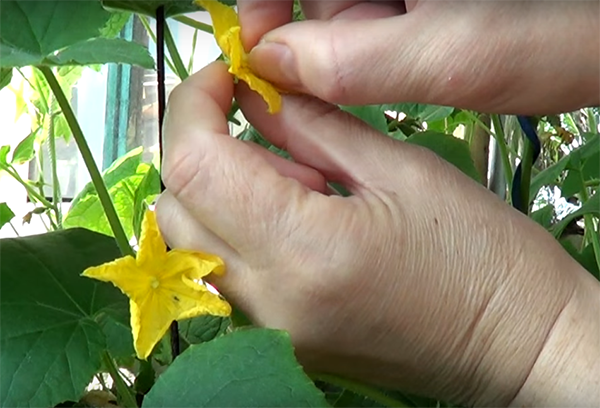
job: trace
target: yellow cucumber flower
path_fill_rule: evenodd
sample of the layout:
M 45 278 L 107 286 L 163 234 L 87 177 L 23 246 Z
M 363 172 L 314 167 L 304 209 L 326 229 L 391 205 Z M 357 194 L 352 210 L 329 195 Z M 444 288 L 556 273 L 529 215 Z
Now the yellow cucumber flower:
M 211 273 L 220 274 L 224 273 L 224 263 L 220 258 L 214 255 L 184 250 L 172 250 L 168 252 L 157 225 L 156 214 L 152 211 L 147 211 L 143 219 L 139 249 L 136 257 L 126 256 L 102 265 L 86 269 L 82 275 L 91 278 L 112 283 L 130 298 L 131 326 L 135 350 L 138 358 L 145 360 L 167 331 L 172 321 L 208 314 L 227 317 L 231 312 L 231 306 L 217 295 L 212 293 L 199 280 Z
M 213 25 L 214 35 L 219 46 L 223 53 L 227 58 L 230 65 L 229 72 L 237 77 L 247 83 L 250 88 L 260 94 L 268 105 L 268 112 L 272 114 L 278 112 L 281 108 L 282 100 L 281 96 L 273 85 L 257 76 L 252 72 L 247 59 L 247 55 L 243 47 L 240 34 L 241 30 L 237 14 L 233 8 L 221 3 L 217 0 L 195 0 L 195 3 L 203 8 L 210 13 Z

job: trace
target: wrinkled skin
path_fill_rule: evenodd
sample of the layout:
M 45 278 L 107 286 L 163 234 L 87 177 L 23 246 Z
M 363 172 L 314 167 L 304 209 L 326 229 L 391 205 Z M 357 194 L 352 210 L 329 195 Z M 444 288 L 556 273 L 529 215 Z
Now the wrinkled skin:
M 546 345 L 567 343 L 586 352 L 586 359 L 597 354 L 588 335 L 566 341 L 562 333 L 573 333 L 574 315 L 582 316 L 575 327 L 596 327 L 581 310 L 595 310 L 587 302 L 599 294 L 598 286 L 546 231 L 429 151 L 388 138 L 334 106 L 310 96 L 286 95 L 279 115 L 267 115 L 265 104 L 242 84 L 235 86 L 222 63 L 214 63 L 187 79 L 172 92 L 165 124 L 165 151 L 162 176 L 167 189 L 157 204 L 159 226 L 170 246 L 216 253 L 226 261 L 227 274 L 211 281 L 258 325 L 289 330 L 301 362 L 310 371 L 325 371 L 461 403 L 478 405 L 549 404 L 534 397 L 538 376 L 550 385 L 547 372 L 567 372 L 554 355 L 568 354 L 571 366 L 579 357 L 575 351 L 557 353 Z M 301 90 L 331 101 L 399 97 L 367 72 L 360 71 L 367 63 L 354 55 L 346 67 L 357 76 L 344 76 L 343 93 L 328 90 L 325 82 L 338 80 L 315 60 L 303 69 Z M 285 22 L 287 2 L 239 2 L 246 43 L 252 46 L 265 31 Z M 288 150 L 295 161 L 286 161 L 258 146 L 229 137 L 226 117 L 234 92 L 247 119 L 272 143 Z M 457 97 L 446 89 L 443 94 L 428 94 L 423 101 L 435 103 L 448 102 L 517 112 L 531 103 L 505 95 L 489 105 L 477 100 L 477 93 L 486 94 L 477 81 L 489 74 L 482 65 L 471 92 Z M 357 9 L 362 15 L 403 11 L 391 2 L 382 5 L 341 2 L 309 3 L 308 17 L 350 16 Z M 309 41 L 317 54 L 322 45 L 310 37 L 323 21 L 282 27 L 268 35 L 290 31 L 298 42 Z M 354 195 L 344 198 L 332 193 L 327 185 L 329 181 L 343 184 Z M 557 405 L 574 402 L 546 391 Z M 432 79 L 416 70 L 409 74 L 422 83 Z M 435 17 L 433 3 L 416 6 Z M 555 108 L 543 97 L 537 106 L 542 110 Z M 598 364 L 586 370 L 576 366 L 583 376 L 598 371 Z M 597 401 L 584 390 L 579 394 L 584 402 Z M 547 85 L 535 83 L 536 99 Z M 348 44 L 363 52 L 359 39 Z M 471 5 L 472 14 L 488 8 Z M 471 60 L 459 69 L 470 70 Z M 585 95 L 572 104 L 582 104 Z
M 600 58 L 600 3 L 596 1 L 455 1 L 433 0 L 399 2 L 395 1 L 302 1 L 307 17 L 314 20 L 292 24 L 273 30 L 289 21 L 291 2 L 283 0 L 240 0 L 239 5 L 245 45 L 250 50 L 261 38 L 265 44 L 253 49 L 250 61 L 260 75 L 286 88 L 305 92 L 332 103 L 351 104 L 392 103 L 403 101 L 437 104 L 472 109 L 482 112 L 521 114 L 544 114 L 571 111 L 582 107 L 600 104 L 598 65 Z M 287 45 L 294 61 L 290 63 L 281 63 L 282 47 L 272 47 L 273 43 Z M 288 78 L 295 70 L 296 78 Z

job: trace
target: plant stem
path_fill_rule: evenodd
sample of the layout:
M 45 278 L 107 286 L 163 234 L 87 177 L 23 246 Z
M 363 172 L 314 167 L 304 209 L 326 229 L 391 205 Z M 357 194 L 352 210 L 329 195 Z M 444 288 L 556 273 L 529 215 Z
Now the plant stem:
M 175 66 L 176 72 L 181 81 L 185 80 L 189 75 L 180 55 L 171 32 L 168 26 L 165 21 L 164 30 L 164 37 L 166 45 L 172 60 Z
M 533 164 L 533 146 L 529 139 L 524 139 L 524 146 L 523 159 L 521 163 L 521 184 L 520 186 L 522 203 L 522 208 L 520 209 L 525 215 L 529 215 L 530 203 L 531 172 Z
M 360 395 L 368 397 L 368 398 L 381 404 L 386 407 L 412 407 L 413 405 L 409 400 L 402 401 L 396 398 L 390 397 L 383 392 L 373 387 L 351 380 L 328 374 L 311 374 L 310 376 L 313 381 L 317 380 L 341 387 Z
M 134 256 L 134 253 L 129 243 L 105 184 L 91 152 L 79 123 L 63 91 L 54 74 L 50 68 L 45 66 L 39 66 L 38 69 L 42 72 L 60 107 L 71 131 L 80 153 L 87 168 L 112 231 L 123 256 L 129 255 Z
M 56 152 L 56 144 L 54 128 L 54 116 L 52 113 L 52 98 L 51 96 L 49 107 L 49 117 L 48 138 L 52 177 L 52 183 L 54 211 L 58 229 L 62 229 L 62 218 L 61 203 L 62 201 L 58 174 Z
M 35 190 L 30 184 L 21 178 L 19 174 L 10 167 L 0 166 L 0 170 L 3 170 L 23 186 L 30 197 L 38 201 L 43 205 L 48 208 L 53 208 L 53 204 L 49 201 L 42 195 Z
M 18 237 L 20 237 L 20 235 L 17 230 L 14 226 L 12 222 L 13 221 L 10 221 L 8 222 L 13 231 L 16 235 Z
M 499 115 L 493 113 L 490 117 L 494 129 L 494 133 L 492 133 L 495 137 L 497 144 L 499 150 L 501 155 L 503 168 L 506 180 L 506 183 L 509 187 L 509 193 L 506 197 L 510 197 L 510 192 L 512 181 L 513 176 L 508 149 L 505 137 L 505 133 L 501 123 Z
M 109 373 L 112 378 L 117 390 L 119 399 L 121 403 L 124 408 L 137 408 L 137 403 L 132 391 L 126 384 L 122 377 L 116 364 L 114 360 L 107 350 L 105 351 L 103 356 L 106 367 L 108 369 Z
M 198 30 L 211 34 L 213 34 L 213 28 L 211 25 L 200 22 L 193 19 L 189 17 L 181 15 L 182 16 L 177 16 L 173 17 L 173 19 L 181 23 L 189 26 Z

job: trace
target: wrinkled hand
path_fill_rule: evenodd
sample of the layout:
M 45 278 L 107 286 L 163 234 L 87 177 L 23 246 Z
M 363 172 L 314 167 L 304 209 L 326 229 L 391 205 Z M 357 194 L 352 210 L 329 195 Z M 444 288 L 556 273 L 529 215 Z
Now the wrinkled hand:
M 251 64 L 260 75 L 284 88 L 311 94 L 331 103 L 356 104 L 410 102 L 437 104 L 497 113 L 530 114 L 556 113 L 599 104 L 600 72 L 600 4 L 597 0 L 562 2 L 526 1 L 409 1 L 372 1 L 343 0 L 301 1 L 306 17 L 314 20 L 284 25 L 291 20 L 292 0 L 238 0 L 245 47 L 250 50 L 264 34 L 263 42 L 250 53 Z
M 223 63 L 214 63 L 191 77 L 172 92 L 165 124 L 165 149 L 163 177 L 167 189 L 157 204 L 158 222 L 170 247 L 196 249 L 221 255 L 228 267 L 227 275 L 212 282 L 257 324 L 289 331 L 302 363 L 310 370 L 328 371 L 468 404 L 507 404 L 516 394 L 533 365 L 552 326 L 574 292 L 581 269 L 544 230 L 427 150 L 390 139 L 334 106 L 309 97 L 285 95 L 282 112 L 268 116 L 263 101 L 240 83 L 235 94 L 248 120 L 271 142 L 288 150 L 295 162 L 287 161 L 262 148 L 228 136 L 227 114 L 234 94 L 234 84 Z M 342 183 L 353 195 L 346 198 L 329 193 L 328 181 Z

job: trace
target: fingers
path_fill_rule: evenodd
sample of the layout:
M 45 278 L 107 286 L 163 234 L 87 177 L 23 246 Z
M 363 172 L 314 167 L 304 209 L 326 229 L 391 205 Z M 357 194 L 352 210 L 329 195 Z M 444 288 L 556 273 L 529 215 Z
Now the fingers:
M 395 161 L 409 160 L 408 153 L 412 148 L 375 131 L 363 122 L 349 114 L 340 110 L 335 106 L 324 103 L 314 98 L 299 96 L 285 96 L 283 110 L 277 115 L 269 115 L 265 113 L 259 97 L 244 84 L 239 84 L 236 88 L 236 97 L 245 116 L 267 140 L 290 153 L 296 162 L 315 169 L 329 181 L 342 183 L 355 194 L 360 194 L 362 190 L 369 190 L 385 182 L 386 166 Z
M 305 21 L 284 26 L 270 32 L 263 37 L 264 41 L 250 52 L 249 59 L 252 66 L 260 76 L 275 83 L 281 88 L 311 94 L 331 103 L 350 104 L 391 103 L 400 100 L 420 101 L 432 98 L 426 93 L 436 85 L 447 88 L 448 76 L 453 73 L 446 71 L 448 50 L 431 42 L 441 37 L 435 35 L 431 27 L 435 25 L 429 21 L 424 24 L 419 9 L 411 13 L 395 17 L 367 20 L 340 19 L 328 21 Z M 437 63 L 433 68 L 442 68 L 440 64 L 445 57 L 444 71 L 434 71 L 431 64 Z M 438 43 L 448 41 L 442 38 Z
M 391 1 L 387 0 L 379 1 L 351 0 L 345 1 L 333 1 L 303 0 L 302 6 L 305 16 L 309 19 L 327 20 L 344 18 L 345 19 L 374 19 L 394 16 L 405 12 L 404 2 L 395 0 Z
M 248 146 L 254 150 L 257 154 L 261 156 L 282 176 L 294 179 L 310 189 L 325 194 L 329 194 L 330 191 L 327 185 L 327 181 L 321 173 L 313 168 L 287 160 L 264 148 L 252 142 L 248 142 Z
M 198 222 L 179 202 L 167 189 L 159 198 L 156 205 L 157 220 L 163 237 L 168 245 L 174 249 L 181 249 L 194 250 L 217 255 L 225 262 L 226 274 L 221 276 L 210 275 L 205 279 L 221 291 L 228 292 L 228 295 L 242 299 L 244 298 L 235 288 L 239 287 L 242 294 L 246 287 L 245 283 L 248 278 L 248 269 L 246 264 L 235 250 L 206 227 Z
M 283 239 L 290 232 L 279 227 L 295 228 L 294 221 L 282 222 L 283 218 L 299 212 L 311 190 L 296 180 L 282 176 L 272 164 L 248 145 L 228 135 L 226 114 L 230 106 L 233 89 L 233 81 L 224 64 L 215 63 L 190 77 L 172 92 L 165 127 L 165 149 L 163 171 L 163 180 L 168 190 L 192 216 L 238 252 L 255 252 L 257 247 L 264 246 Z
M 239 13 L 240 24 L 242 28 L 241 34 L 243 44 L 246 50 L 252 49 L 263 35 L 269 31 L 288 23 L 292 20 L 293 0 L 238 0 L 237 4 Z
M 173 249 L 182 249 L 195 250 L 218 255 L 229 266 L 241 262 L 238 253 L 229 245 L 205 227 L 197 222 L 190 214 L 167 189 L 159 198 L 156 205 L 157 220 L 160 227 L 161 233 L 169 247 Z

